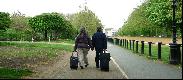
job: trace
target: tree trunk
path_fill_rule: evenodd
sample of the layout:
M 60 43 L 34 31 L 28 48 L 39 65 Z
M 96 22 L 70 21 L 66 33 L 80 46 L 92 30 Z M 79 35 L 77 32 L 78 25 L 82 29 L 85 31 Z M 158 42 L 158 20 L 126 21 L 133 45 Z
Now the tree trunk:
M 53 31 L 51 31 L 50 39 L 53 39 Z
M 45 40 L 47 40 L 47 30 L 45 30 L 44 39 Z

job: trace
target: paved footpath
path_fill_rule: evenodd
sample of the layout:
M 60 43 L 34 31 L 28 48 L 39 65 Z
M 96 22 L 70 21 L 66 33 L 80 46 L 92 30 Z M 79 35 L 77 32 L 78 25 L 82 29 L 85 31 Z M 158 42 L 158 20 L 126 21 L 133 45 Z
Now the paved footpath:
M 83 69 L 82 70 L 79 66 L 78 70 L 72 70 L 68 67 L 70 66 L 68 65 L 65 67 L 65 71 L 57 74 L 61 74 L 62 75 L 58 75 L 54 76 L 54 78 L 58 78 L 69 79 L 67 78 L 72 79 L 124 79 L 125 77 L 123 75 L 116 66 L 111 59 L 110 64 L 110 71 L 108 72 L 101 71 L 100 69 L 95 67 L 95 61 L 94 63 L 95 56 L 95 52 L 93 51 L 89 51 L 88 58 L 89 62 L 89 66 L 87 68 Z M 69 63 L 69 60 L 68 61 Z
M 116 45 L 114 45 L 110 43 L 108 43 L 108 52 L 110 52 L 112 57 L 113 57 L 117 64 L 119 65 L 120 69 L 124 70 L 125 73 L 129 79 L 182 79 L 182 68 L 178 68 L 174 66 L 169 64 L 165 64 L 157 62 L 150 60 L 147 59 L 142 56 L 139 56 L 133 53 L 132 52 L 132 51 L 122 48 Z
M 94 60 L 95 58 L 95 51 L 89 51 L 88 58 L 89 62 L 89 66 L 87 68 L 83 69 L 80 68 L 80 67 L 76 70 L 71 70 L 70 67 L 69 59 L 71 55 L 71 53 L 67 54 L 65 54 L 62 58 L 61 60 L 61 58 L 57 60 L 56 61 L 54 64 L 47 66 L 43 66 L 39 68 L 36 69 L 40 70 L 42 70 L 38 72 L 29 77 L 24 77 L 27 79 L 126 79 L 125 75 L 123 75 L 123 74 L 112 60 L 110 62 L 109 68 L 110 66 L 109 72 L 106 72 L 102 71 L 98 68 L 96 68 Z

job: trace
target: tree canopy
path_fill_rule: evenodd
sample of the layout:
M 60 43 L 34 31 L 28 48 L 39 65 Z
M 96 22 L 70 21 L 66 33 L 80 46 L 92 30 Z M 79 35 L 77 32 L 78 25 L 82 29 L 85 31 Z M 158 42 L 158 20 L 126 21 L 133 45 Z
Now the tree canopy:
M 94 13 L 90 10 L 87 8 L 84 9 L 86 10 L 83 10 L 75 14 L 71 15 L 70 14 L 69 20 L 70 20 L 72 25 L 79 30 L 81 26 L 85 27 L 87 31 L 90 36 L 94 33 L 96 32 L 96 28 L 102 26 L 102 23 L 101 22 L 95 14 L 96 13 Z
M 130 15 L 128 18 L 128 19 L 124 24 L 118 31 L 118 34 L 121 35 L 138 36 L 166 36 L 171 36 L 172 24 L 172 2 L 169 0 L 147 0 L 141 5 L 137 7 L 139 8 L 134 9 L 134 10 Z M 177 23 L 182 23 L 182 19 L 181 18 L 182 14 L 179 13 L 182 13 L 182 7 L 181 9 L 182 3 L 180 0 L 178 0 L 177 5 L 176 13 L 176 17 Z M 182 28 L 178 28 L 178 27 L 181 27 L 181 25 L 177 25 L 177 29 L 178 29 L 178 34 L 180 34 L 180 29 Z
M 7 27 L 8 29 L 11 23 L 10 17 L 9 13 L 1 12 L 0 13 L 0 30 L 6 30 Z
M 57 13 L 53 12 L 55 13 L 44 13 L 40 15 L 38 15 L 34 17 L 29 20 L 29 24 L 30 24 L 34 31 L 39 32 L 40 32 L 44 33 L 44 37 L 46 40 L 49 32 L 51 37 L 55 36 L 53 37 L 58 38 L 60 36 L 66 37 L 69 36 L 70 39 L 71 37 L 75 31 L 72 29 L 72 25 L 70 25 L 70 24 L 65 18 L 63 14 Z M 74 32 L 72 34 L 68 34 L 70 32 Z M 64 34 L 67 34 L 67 35 L 63 35 Z M 59 34 L 63 34 L 61 35 Z

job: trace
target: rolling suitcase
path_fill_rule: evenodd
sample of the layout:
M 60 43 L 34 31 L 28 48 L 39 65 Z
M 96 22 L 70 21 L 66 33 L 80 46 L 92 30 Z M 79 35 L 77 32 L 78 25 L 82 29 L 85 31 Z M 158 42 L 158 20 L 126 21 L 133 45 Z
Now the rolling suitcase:
M 77 71 L 79 59 L 78 57 L 78 53 L 74 51 L 73 51 L 71 56 L 70 59 L 70 68 L 72 69 L 76 69 Z
M 109 71 L 109 65 L 110 57 L 110 53 L 106 51 L 103 51 L 102 55 L 101 53 L 100 56 L 100 67 L 102 71 Z

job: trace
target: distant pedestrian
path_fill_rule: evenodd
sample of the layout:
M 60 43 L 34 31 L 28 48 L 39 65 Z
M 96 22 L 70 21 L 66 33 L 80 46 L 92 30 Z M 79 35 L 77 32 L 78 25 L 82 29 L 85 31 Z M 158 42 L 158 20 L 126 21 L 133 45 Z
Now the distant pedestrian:
M 97 32 L 93 34 L 95 35 L 92 36 L 92 44 L 93 46 L 91 50 L 93 51 L 95 47 L 96 55 L 95 60 L 96 64 L 96 68 L 99 68 L 99 57 L 102 52 L 107 49 L 107 40 L 106 36 L 102 31 L 102 27 L 97 27 Z
M 81 27 L 80 32 L 76 38 L 75 41 L 75 45 L 74 50 L 78 52 L 79 54 L 79 64 L 82 70 L 83 68 L 84 70 L 84 66 L 87 67 L 89 65 L 87 56 L 88 52 L 92 46 L 91 41 L 91 39 L 86 32 L 86 29 L 83 27 Z

